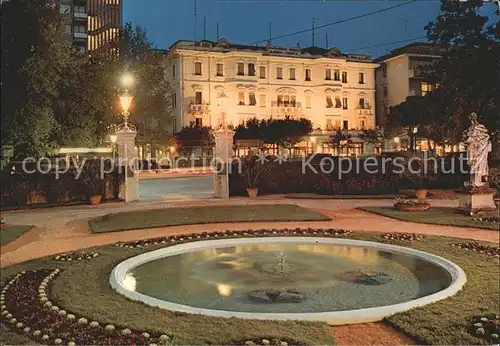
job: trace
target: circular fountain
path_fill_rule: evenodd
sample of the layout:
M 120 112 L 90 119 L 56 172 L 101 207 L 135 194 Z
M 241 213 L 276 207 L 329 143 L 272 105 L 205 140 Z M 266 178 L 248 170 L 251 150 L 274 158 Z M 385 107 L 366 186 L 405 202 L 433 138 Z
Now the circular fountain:
M 133 300 L 141 301 L 149 305 L 176 311 L 214 316 L 258 319 L 299 320 L 325 321 L 331 324 L 344 324 L 376 321 L 393 314 L 449 297 L 459 291 L 466 281 L 464 272 L 455 264 L 443 258 L 409 248 L 379 243 L 335 238 L 300 237 L 279 237 L 212 240 L 181 244 L 146 253 L 129 259 L 116 266 L 110 276 L 111 286 L 118 292 Z

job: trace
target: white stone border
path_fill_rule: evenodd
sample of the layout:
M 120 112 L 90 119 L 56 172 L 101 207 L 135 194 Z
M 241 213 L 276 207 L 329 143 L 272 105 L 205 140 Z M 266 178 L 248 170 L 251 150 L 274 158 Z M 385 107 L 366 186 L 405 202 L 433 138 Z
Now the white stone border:
M 375 322 L 391 315 L 405 311 L 450 297 L 460 291 L 466 282 L 466 276 L 462 269 L 452 262 L 441 257 L 410 248 L 374 242 L 335 238 L 313 237 L 264 237 L 260 238 L 240 238 L 199 241 L 175 245 L 139 255 L 126 260 L 117 265 L 111 273 L 109 282 L 114 290 L 132 300 L 142 302 L 148 305 L 174 311 L 218 317 L 233 317 L 247 319 L 270 320 L 293 320 L 324 321 L 331 325 L 336 325 Z M 158 259 L 185 253 L 196 252 L 206 249 L 230 247 L 235 245 L 258 244 L 265 244 L 268 243 L 290 243 L 333 244 L 360 247 L 368 247 L 400 254 L 411 255 L 439 266 L 448 271 L 451 277 L 451 284 L 445 289 L 433 294 L 403 303 L 378 307 L 342 311 L 311 313 L 258 313 L 216 310 L 199 308 L 173 303 L 152 297 L 127 289 L 123 283 L 124 276 L 134 268 L 144 263 Z

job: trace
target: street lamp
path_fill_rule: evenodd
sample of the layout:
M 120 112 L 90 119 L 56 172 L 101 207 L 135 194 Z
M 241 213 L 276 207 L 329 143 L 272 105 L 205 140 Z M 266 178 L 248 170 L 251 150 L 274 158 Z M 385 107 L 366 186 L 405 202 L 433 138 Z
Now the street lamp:
M 114 158 L 118 155 L 117 154 L 116 147 L 117 135 L 113 134 L 115 135 L 110 135 L 110 140 L 112 144 L 111 143 L 112 147 L 112 154 Z
M 123 93 L 120 97 L 120 102 L 122 107 L 123 113 L 124 122 L 123 127 L 124 130 L 131 130 L 131 129 L 128 124 L 128 119 L 130 114 L 129 110 L 134 97 L 127 91 L 129 90 L 125 90 L 124 95 Z

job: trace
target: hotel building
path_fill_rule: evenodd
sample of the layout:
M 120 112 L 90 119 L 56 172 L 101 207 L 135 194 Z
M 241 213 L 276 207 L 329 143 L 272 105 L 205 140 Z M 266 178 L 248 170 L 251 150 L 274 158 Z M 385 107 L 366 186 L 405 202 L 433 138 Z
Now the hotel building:
M 330 134 L 338 130 L 345 130 L 355 134 L 361 130 L 375 128 L 375 70 L 378 65 L 365 55 L 344 54 L 335 48 L 325 49 L 317 47 L 293 48 L 266 46 L 254 46 L 233 44 L 223 39 L 216 42 L 208 41 L 179 41 L 171 46 L 166 56 L 167 73 L 174 92 L 174 132 L 191 123 L 216 128 L 223 122 L 235 126 L 251 118 L 263 119 L 288 117 L 309 119 L 313 124 L 314 132 L 302 143 L 298 145 L 295 154 L 308 153 L 334 153 L 327 144 Z M 353 140 L 344 154 L 354 154 L 373 153 L 373 148 L 369 149 L 362 142 Z
M 374 60 L 380 65 L 376 70 L 376 86 L 377 124 L 382 127 L 389 112 L 389 108 L 404 102 L 408 96 L 424 96 L 436 87 L 428 81 L 426 74 L 427 68 L 441 58 L 441 51 L 439 47 L 435 45 L 427 43 L 413 43 L 406 46 L 398 48 L 389 53 Z

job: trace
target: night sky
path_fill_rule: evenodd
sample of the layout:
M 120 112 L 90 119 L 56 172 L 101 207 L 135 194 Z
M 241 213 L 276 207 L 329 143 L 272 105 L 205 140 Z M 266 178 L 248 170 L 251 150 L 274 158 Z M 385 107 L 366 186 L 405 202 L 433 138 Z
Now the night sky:
M 391 0 L 224 0 L 197 0 L 196 39 L 200 40 L 204 38 L 203 22 L 206 15 L 206 40 L 216 40 L 216 23 L 219 22 L 221 38 L 225 38 L 234 43 L 247 44 L 254 44 L 269 37 L 269 22 L 272 22 L 272 37 L 311 28 L 314 17 L 318 26 L 396 5 L 407 1 Z M 405 45 L 407 39 L 412 42 L 416 39 L 424 41 L 425 32 L 424 27 L 428 22 L 435 19 L 439 13 L 440 2 L 433 0 L 420 0 L 414 3 L 381 13 L 325 28 L 316 30 L 315 46 L 326 47 L 326 33 L 329 47 L 336 47 L 345 52 L 370 54 L 373 58 L 384 54 L 394 48 Z M 150 38 L 158 48 L 166 49 L 176 41 L 182 39 L 195 39 L 194 0 L 125 0 L 124 13 L 124 20 L 146 28 Z M 305 33 L 272 41 L 273 45 L 306 47 L 312 45 L 312 32 Z

